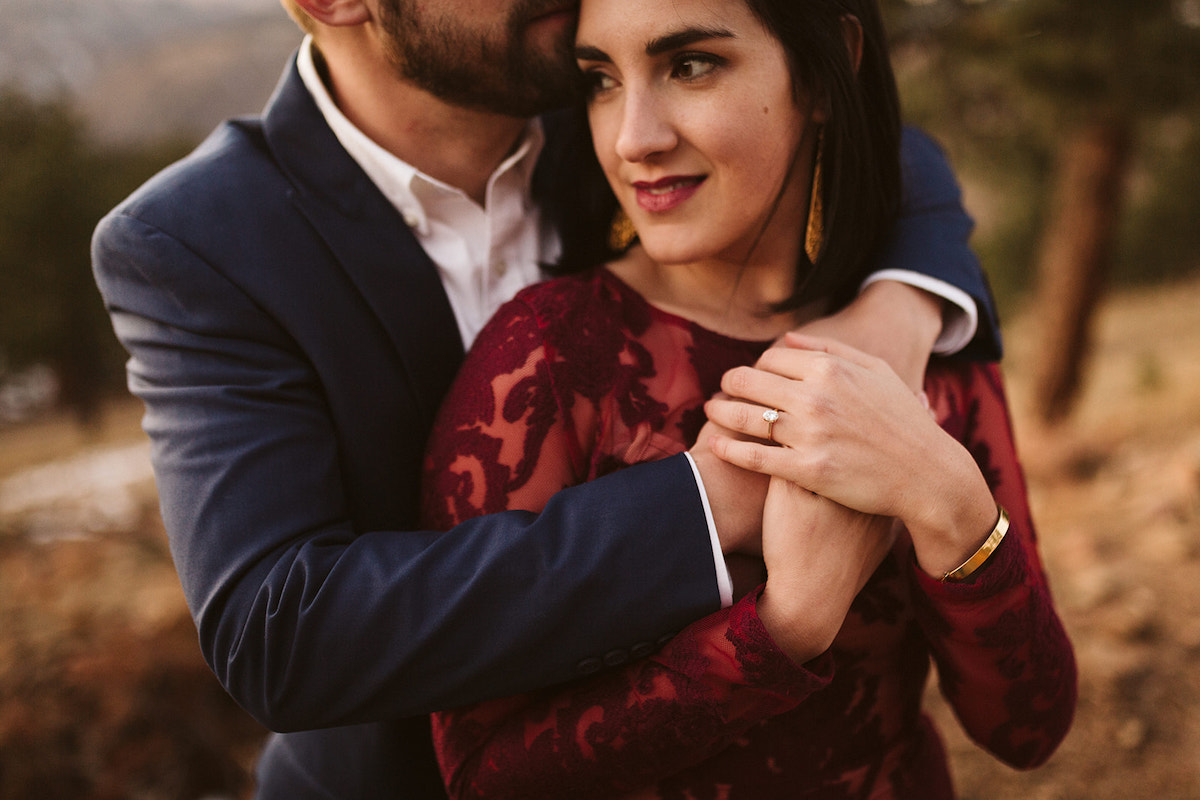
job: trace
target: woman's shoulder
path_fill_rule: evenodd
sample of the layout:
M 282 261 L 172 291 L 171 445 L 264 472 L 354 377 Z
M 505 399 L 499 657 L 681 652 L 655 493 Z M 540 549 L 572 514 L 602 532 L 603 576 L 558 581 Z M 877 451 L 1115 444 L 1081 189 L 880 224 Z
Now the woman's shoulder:
M 619 353 L 635 335 L 631 332 L 628 319 L 639 316 L 636 307 L 640 298 L 623 290 L 602 266 L 582 273 L 550 279 L 525 288 L 500 307 L 483 328 L 468 354 L 464 371 L 470 371 L 482 364 L 488 369 L 504 372 L 529 367 L 531 357 L 537 361 L 583 363 L 594 363 L 606 353 Z
M 509 311 L 533 317 L 546 337 L 578 342 L 601 334 L 619 330 L 637 336 L 650 322 L 650 308 L 645 299 L 623 283 L 603 265 L 579 273 L 549 279 L 524 289 L 513 298 Z
M 564 303 L 576 307 L 590 306 L 602 302 L 620 302 L 617 279 L 603 264 L 581 272 L 550 278 L 525 288 L 515 296 L 514 300 L 534 309 L 562 307 Z

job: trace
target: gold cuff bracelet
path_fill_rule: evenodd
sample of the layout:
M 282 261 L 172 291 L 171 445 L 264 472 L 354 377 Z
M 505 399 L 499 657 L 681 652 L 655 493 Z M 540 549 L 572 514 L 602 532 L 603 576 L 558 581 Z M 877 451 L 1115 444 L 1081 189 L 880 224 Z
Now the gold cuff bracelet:
M 945 573 L 941 580 L 945 582 L 956 582 L 963 581 L 971 575 L 991 557 L 1007 533 L 1009 526 L 1009 517 L 1004 508 L 998 505 L 999 518 L 990 534 L 976 552 L 969 557 L 965 562 L 955 569 Z

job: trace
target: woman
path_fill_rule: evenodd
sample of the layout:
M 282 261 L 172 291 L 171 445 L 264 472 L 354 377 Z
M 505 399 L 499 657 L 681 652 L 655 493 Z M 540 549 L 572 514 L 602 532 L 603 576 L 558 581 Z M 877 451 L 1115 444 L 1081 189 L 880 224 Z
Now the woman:
M 586 796 L 951 798 L 953 794 L 942 746 L 919 706 L 933 656 L 945 692 L 970 736 L 1016 766 L 1034 766 L 1049 756 L 1069 727 L 1075 696 L 1074 661 L 1042 572 L 997 370 L 990 366 L 933 364 L 926 383 L 927 409 L 883 364 L 846 348 L 809 340 L 762 354 L 775 338 L 851 297 L 894 213 L 899 193 L 897 102 L 877 9 L 871 0 L 583 0 L 576 52 L 589 87 L 587 110 L 598 163 L 638 239 L 605 266 L 534 287 L 503 308 L 480 336 L 441 415 L 429 452 L 425 505 L 429 523 L 445 527 L 465 517 L 506 508 L 538 510 L 556 490 L 634 463 L 684 451 L 705 425 L 704 404 L 728 370 L 760 360 L 760 370 L 730 372 L 724 388 L 735 396 L 771 395 L 771 370 L 804 380 L 806 394 L 781 393 L 776 410 L 729 400 L 710 405 L 714 417 L 786 448 L 714 437 L 717 453 L 772 473 L 762 523 L 767 581 L 726 610 L 692 625 L 654 654 L 584 682 L 436 715 L 434 735 L 449 790 L 458 797 Z M 589 243 L 596 230 L 584 223 L 575 242 Z

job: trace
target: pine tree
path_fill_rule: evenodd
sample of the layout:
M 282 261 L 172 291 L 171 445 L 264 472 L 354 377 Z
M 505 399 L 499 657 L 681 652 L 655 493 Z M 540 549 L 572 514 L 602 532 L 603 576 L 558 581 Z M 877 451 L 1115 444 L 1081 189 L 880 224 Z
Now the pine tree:
M 1090 322 L 1105 286 L 1117 246 L 1116 236 L 1127 190 L 1129 172 L 1146 128 L 1161 117 L 1196 105 L 1200 91 L 1200 0 L 891 0 L 885 3 L 900 47 L 917 42 L 929 61 L 921 76 L 939 83 L 936 97 L 958 121 L 970 114 L 994 116 L 989 128 L 1035 149 L 1046 148 L 1050 185 L 1044 205 L 1036 195 L 1030 199 L 1042 224 L 1038 250 L 1035 310 L 1041 329 L 1033 386 L 1035 411 L 1042 422 L 1053 424 L 1067 417 L 1077 396 L 1090 341 Z

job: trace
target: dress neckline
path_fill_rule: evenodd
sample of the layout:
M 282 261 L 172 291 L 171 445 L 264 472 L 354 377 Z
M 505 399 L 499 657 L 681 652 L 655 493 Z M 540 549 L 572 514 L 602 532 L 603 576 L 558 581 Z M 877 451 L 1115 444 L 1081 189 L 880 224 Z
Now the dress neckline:
M 654 317 L 668 324 L 687 329 L 695 337 L 707 338 L 716 344 L 741 347 L 761 352 L 774 343 L 773 339 L 759 340 L 745 339 L 717 332 L 681 315 L 663 309 L 648 301 L 645 297 L 616 274 L 606 265 L 602 265 L 596 269 L 603 280 L 612 285 L 622 296 L 622 300 L 635 302 L 645 308 Z

